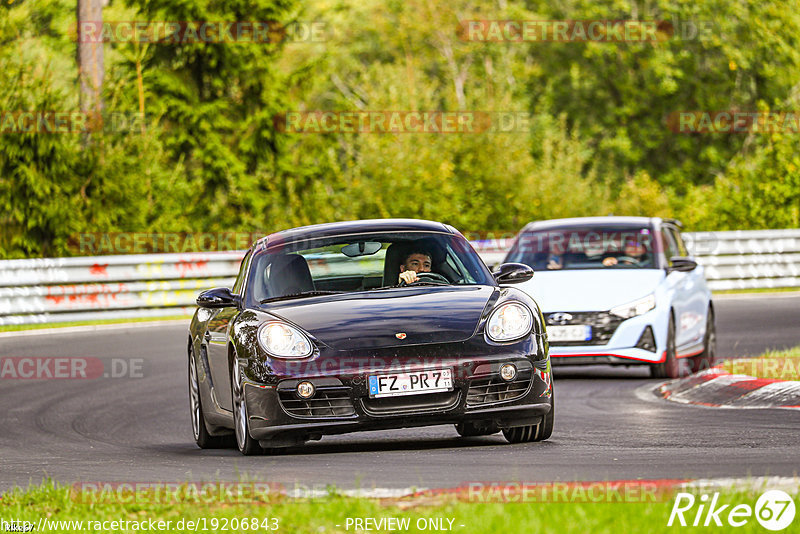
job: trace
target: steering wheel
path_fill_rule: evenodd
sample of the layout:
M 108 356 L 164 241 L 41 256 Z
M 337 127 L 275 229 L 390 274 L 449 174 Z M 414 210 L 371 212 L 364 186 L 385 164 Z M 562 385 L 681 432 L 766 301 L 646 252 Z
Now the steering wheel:
M 626 256 L 619 256 L 621 257 L 617 257 L 617 260 L 618 264 L 622 262 L 633 265 L 639 265 L 641 262 L 637 259 L 632 257 Z
M 420 282 L 435 283 L 445 285 L 450 285 L 451 283 L 447 278 L 442 275 L 438 273 L 430 272 L 419 272 L 417 274 L 418 280 L 408 285 L 403 279 L 399 284 L 401 286 L 412 285 L 416 284 Z

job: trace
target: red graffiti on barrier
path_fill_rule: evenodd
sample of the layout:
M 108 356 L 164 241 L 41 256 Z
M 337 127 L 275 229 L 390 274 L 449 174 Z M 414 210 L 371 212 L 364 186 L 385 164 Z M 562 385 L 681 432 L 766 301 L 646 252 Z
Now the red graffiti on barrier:
M 187 261 L 183 260 L 179 261 L 175 264 L 176 269 L 180 274 L 182 278 L 188 276 L 186 275 L 194 271 L 205 271 L 208 267 L 208 260 Z
M 90 274 L 97 275 L 108 276 L 107 270 L 108 264 L 93 264 L 89 270 Z
M 49 286 L 46 288 L 47 292 L 47 296 L 71 295 L 90 294 L 98 293 L 102 294 L 113 293 L 123 293 L 129 291 L 127 283 L 117 283 L 107 284 L 104 283 L 100 284 L 86 284 L 64 285 Z
M 86 307 L 93 308 L 105 308 L 114 305 L 127 305 L 133 302 L 129 296 L 127 297 L 123 294 L 114 293 L 102 294 L 91 294 L 53 295 L 44 297 L 48 302 L 56 306 L 71 309 L 78 309 Z

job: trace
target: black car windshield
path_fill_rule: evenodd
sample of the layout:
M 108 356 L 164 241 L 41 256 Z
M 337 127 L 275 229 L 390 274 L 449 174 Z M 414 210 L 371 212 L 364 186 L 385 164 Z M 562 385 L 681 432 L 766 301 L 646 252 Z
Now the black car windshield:
M 536 270 L 607 269 L 629 268 L 638 269 L 655 269 L 655 242 L 651 229 L 642 227 L 589 226 L 591 227 L 568 227 L 524 232 L 515 243 L 507 257 L 506 262 L 524 263 Z
M 308 239 L 291 242 L 271 241 L 266 248 L 256 253 L 252 260 L 248 281 L 248 299 L 253 302 L 280 300 L 288 296 L 313 296 L 329 293 L 366 291 L 398 286 L 401 267 L 411 255 L 427 256 L 430 262 L 430 275 L 419 274 L 419 285 L 495 285 L 493 277 L 467 241 L 460 235 L 429 232 L 382 232 Z

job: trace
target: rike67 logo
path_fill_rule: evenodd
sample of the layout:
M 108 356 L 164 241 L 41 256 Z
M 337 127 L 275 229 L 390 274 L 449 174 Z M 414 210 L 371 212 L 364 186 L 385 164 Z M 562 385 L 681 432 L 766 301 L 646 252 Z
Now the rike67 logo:
M 710 497 L 705 493 L 698 497 L 694 494 L 681 492 L 676 495 L 674 504 L 668 520 L 667 526 L 678 524 L 682 526 L 719 526 L 740 527 L 745 525 L 754 517 L 763 528 L 773 531 L 780 531 L 786 529 L 794 520 L 796 508 L 793 498 L 785 492 L 778 490 L 771 490 L 762 494 L 757 500 L 754 507 L 748 504 L 720 503 L 720 493 L 715 493 Z

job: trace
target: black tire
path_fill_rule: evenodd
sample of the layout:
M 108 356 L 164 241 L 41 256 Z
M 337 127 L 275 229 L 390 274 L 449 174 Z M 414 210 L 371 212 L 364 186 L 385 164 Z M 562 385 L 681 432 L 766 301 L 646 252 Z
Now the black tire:
M 551 410 L 544 416 L 539 424 L 520 427 L 514 427 L 507 429 L 503 429 L 503 435 L 509 443 L 537 442 L 545 440 L 551 437 L 554 425 L 555 400 L 554 392 L 551 391 Z
M 492 435 L 500 432 L 500 426 L 493 422 L 477 422 L 465 421 L 467 422 L 462 422 L 455 425 L 455 429 L 461 437 L 472 437 Z
M 503 435 L 509 443 L 520 443 L 532 441 L 533 436 L 539 425 L 528 425 L 530 426 L 515 427 L 507 429 L 503 429 Z
M 551 382 L 551 409 L 545 416 L 539 426 L 541 430 L 533 441 L 542 441 L 550 438 L 552 434 L 554 426 L 555 402 L 555 397 L 553 387 Z
M 675 326 L 674 317 L 671 312 L 669 320 L 667 336 L 666 358 L 664 362 L 658 364 L 654 364 L 650 369 L 651 377 L 658 378 L 678 378 L 689 374 L 691 370 L 686 360 L 682 361 L 677 358 L 675 339 Z
M 208 431 L 206 424 L 202 403 L 199 392 L 199 383 L 197 371 L 197 363 L 192 349 L 190 348 L 188 364 L 189 396 L 193 435 L 197 446 L 202 449 L 214 449 L 227 448 L 231 446 L 232 440 L 230 436 L 212 436 Z
M 237 447 L 244 456 L 260 455 L 266 452 L 260 445 L 258 441 L 252 438 L 249 431 L 249 420 L 247 414 L 247 408 L 243 398 L 242 384 L 240 366 L 234 359 L 232 366 L 231 377 L 232 404 L 234 416 L 234 429 Z
M 709 369 L 716 364 L 716 339 L 715 318 L 713 308 L 709 307 L 707 314 L 706 332 L 704 338 L 704 351 L 694 358 L 694 369 L 696 372 Z

